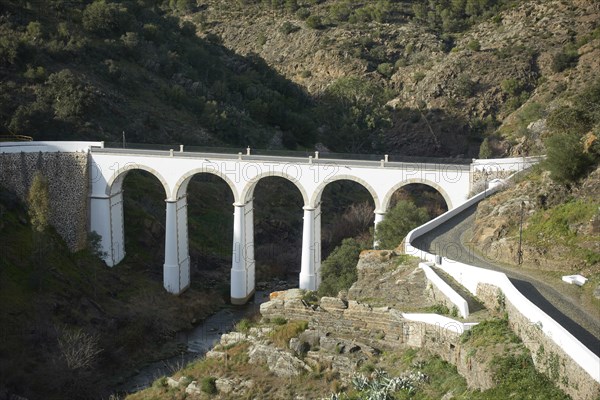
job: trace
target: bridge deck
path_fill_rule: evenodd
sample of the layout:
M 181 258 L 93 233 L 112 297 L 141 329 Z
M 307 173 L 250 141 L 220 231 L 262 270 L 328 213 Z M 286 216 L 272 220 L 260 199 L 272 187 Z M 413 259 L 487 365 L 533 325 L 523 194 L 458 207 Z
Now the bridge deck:
M 258 155 L 254 154 L 249 155 L 241 154 L 241 161 L 253 161 L 275 163 L 301 163 L 305 164 L 310 163 L 317 165 L 337 165 L 346 167 L 351 166 L 370 168 L 374 168 L 381 167 L 381 160 L 370 160 L 339 158 L 348 155 L 343 154 L 327 153 L 311 159 L 307 156 Z M 403 169 L 412 169 L 417 165 L 422 169 L 432 169 L 449 168 L 468 171 L 472 160 L 463 159 L 459 159 L 407 157 L 400 157 L 408 160 L 406 161 L 392 161 L 384 162 L 384 168 Z M 131 148 L 106 148 L 92 147 L 91 151 L 96 154 L 112 154 L 168 157 L 172 156 L 170 150 L 143 149 Z M 236 160 L 240 157 L 237 153 L 220 153 L 185 151 L 182 152 L 177 149 L 173 149 L 173 157 L 184 158 L 193 158 L 209 160 L 211 159 Z

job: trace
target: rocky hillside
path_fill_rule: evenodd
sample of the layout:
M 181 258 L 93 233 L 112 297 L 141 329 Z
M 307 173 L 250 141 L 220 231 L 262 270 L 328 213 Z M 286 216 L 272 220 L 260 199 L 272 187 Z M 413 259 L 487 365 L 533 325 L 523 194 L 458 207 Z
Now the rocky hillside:
M 324 297 L 317 299 L 314 293 L 295 289 L 271 294 L 271 300 L 261 305 L 261 314 L 254 321 L 244 320 L 237 325 L 237 331 L 222 335 L 220 342 L 202 360 L 190 364 L 173 376 L 158 379 L 151 388 L 129 396 L 131 400 L 157 398 L 174 399 L 182 397 L 202 399 L 207 398 L 234 399 L 247 397 L 267 399 L 291 398 L 295 399 L 336 398 L 341 399 L 378 398 L 459 398 L 480 399 L 524 397 L 532 393 L 550 399 L 567 399 L 566 395 L 554 387 L 546 377 L 536 372 L 529 352 L 511 331 L 506 320 L 500 319 L 492 309 L 486 315 L 488 319 L 461 336 L 454 331 L 407 320 L 402 312 L 409 308 L 422 312 L 442 309 L 436 302 L 422 270 L 416 266 L 415 261 L 388 251 L 362 253 L 358 266 L 360 276 L 346 298 Z M 382 274 L 396 278 L 385 283 L 395 291 L 381 290 Z
M 242 55 L 257 54 L 284 76 L 301 86 L 318 99 L 325 101 L 332 96 L 343 97 L 350 105 L 382 107 L 360 97 L 360 90 L 344 91 L 344 83 L 352 79 L 356 89 L 360 82 L 377 87 L 384 95 L 386 105 L 381 112 L 355 116 L 355 122 L 370 117 L 379 132 L 370 132 L 368 143 L 358 145 L 346 136 L 347 143 L 323 137 L 323 141 L 340 150 L 384 150 L 392 154 L 451 155 L 477 156 L 481 141 L 488 137 L 483 155 L 525 155 L 543 152 L 539 125 L 530 125 L 561 104 L 560 100 L 598 78 L 600 54 L 600 5 L 593 0 L 571 2 L 553 1 L 497 2 L 505 6 L 487 10 L 487 14 L 466 16 L 449 22 L 463 23 L 460 27 L 447 26 L 446 20 L 432 21 L 420 15 L 418 5 L 401 2 L 377 2 L 380 13 L 371 18 L 361 17 L 375 6 L 359 2 L 330 1 L 318 2 L 287 2 L 281 7 L 252 2 L 221 2 L 205 0 L 198 11 L 187 16 L 207 38 L 217 36 L 226 47 Z M 337 127 L 326 124 L 319 131 L 335 133 Z

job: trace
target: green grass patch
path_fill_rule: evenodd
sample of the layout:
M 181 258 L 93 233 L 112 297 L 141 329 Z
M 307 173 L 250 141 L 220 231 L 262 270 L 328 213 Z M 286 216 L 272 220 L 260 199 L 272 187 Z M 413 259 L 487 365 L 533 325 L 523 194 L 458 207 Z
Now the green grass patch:
M 579 237 L 575 229 L 578 225 L 586 223 L 597 213 L 600 207 L 600 203 L 580 200 L 573 200 L 568 202 L 547 210 L 539 210 L 530 218 L 523 232 L 523 236 L 526 241 L 538 245 L 552 246 L 558 241 L 568 244 L 574 244 L 578 241 Z
M 468 343 L 474 347 L 484 347 L 501 343 L 520 343 L 521 341 L 511 330 L 506 319 L 493 319 L 489 320 L 486 320 L 472 327 L 471 329 L 464 332 L 461 337 L 461 343 Z
M 278 326 L 270 333 L 270 337 L 275 345 L 281 348 L 287 348 L 290 339 L 296 336 L 308 328 L 308 321 L 291 321 L 286 324 Z

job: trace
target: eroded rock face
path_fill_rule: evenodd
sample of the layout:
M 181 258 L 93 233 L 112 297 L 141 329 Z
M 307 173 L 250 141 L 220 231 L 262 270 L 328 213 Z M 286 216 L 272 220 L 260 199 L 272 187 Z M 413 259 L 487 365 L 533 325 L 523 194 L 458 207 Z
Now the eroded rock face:
M 366 251 L 361 254 L 357 267 L 358 279 L 348 291 L 348 298 L 352 300 L 367 301 L 371 304 L 383 304 L 400 309 L 413 309 L 435 304 L 427 289 L 427 283 L 423 271 L 414 263 L 410 262 L 405 265 L 398 265 L 398 257 L 395 252 L 383 250 L 381 251 Z
M 517 259 L 521 210 L 523 206 L 523 226 L 526 231 L 531 217 L 564 203 L 574 197 L 584 201 L 595 202 L 600 188 L 600 167 L 582 181 L 578 187 L 571 190 L 552 181 L 549 172 L 543 172 L 538 179 L 521 181 L 501 192 L 479 203 L 470 237 L 466 238 L 481 253 L 492 260 L 514 264 Z M 595 267 L 589 264 L 582 251 L 577 252 L 568 244 L 550 237 L 545 237 L 541 231 L 536 241 L 526 240 L 522 243 L 525 264 L 540 269 L 582 274 L 585 276 L 593 273 Z M 578 237 L 578 245 L 589 251 L 600 252 L 600 242 L 596 239 L 600 232 L 600 210 L 590 220 L 568 224 L 568 231 Z
M 291 377 L 299 375 L 304 371 L 310 372 L 311 368 L 298 358 L 287 352 L 271 346 L 258 344 L 252 346 L 248 352 L 249 357 L 249 361 L 251 364 L 258 363 L 266 365 L 274 374 L 280 377 Z

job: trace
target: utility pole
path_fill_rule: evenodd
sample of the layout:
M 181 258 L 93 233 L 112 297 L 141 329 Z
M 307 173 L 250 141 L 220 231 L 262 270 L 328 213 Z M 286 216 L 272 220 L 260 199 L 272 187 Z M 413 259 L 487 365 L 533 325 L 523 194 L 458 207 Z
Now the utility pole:
M 523 200 L 521 203 L 520 228 L 519 233 L 519 237 L 518 254 L 517 252 L 518 259 L 517 261 L 519 266 L 522 265 L 523 261 L 522 242 L 523 225 L 524 209 L 525 203 Z

